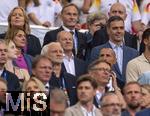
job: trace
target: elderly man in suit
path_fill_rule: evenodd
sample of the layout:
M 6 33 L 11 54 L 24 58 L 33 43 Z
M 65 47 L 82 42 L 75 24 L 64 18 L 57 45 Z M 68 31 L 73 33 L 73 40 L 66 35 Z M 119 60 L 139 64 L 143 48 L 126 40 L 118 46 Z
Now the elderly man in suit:
M 71 33 L 66 31 L 62 31 L 60 32 L 59 32 L 57 36 L 57 40 L 61 45 L 64 51 L 63 64 L 62 66 L 64 67 L 64 71 L 66 71 L 66 72 L 76 76 L 79 76 L 85 73 L 86 71 L 86 63 L 82 60 L 73 55 L 73 51 L 72 53 L 73 47 L 73 37 Z
M 74 56 L 75 54 L 78 58 L 82 58 L 83 59 L 85 55 L 86 44 L 84 34 L 81 33 L 77 30 L 75 28 L 76 25 L 79 17 L 79 12 L 78 7 L 74 4 L 66 4 L 68 5 L 64 6 L 61 12 L 61 17 L 63 24 L 61 27 L 55 30 L 54 30 L 47 32 L 44 38 L 44 42 L 43 45 L 45 45 L 51 42 L 57 41 L 56 40 L 58 32 L 62 31 L 64 30 L 72 33 L 73 34 L 74 48 Z
M 64 71 L 62 67 L 63 59 L 63 49 L 60 44 L 59 42 L 54 42 L 50 43 L 44 46 L 42 50 L 42 54 L 48 57 L 52 62 L 53 68 L 53 72 L 52 76 L 50 80 L 50 85 L 52 85 L 54 87 L 61 88 L 66 94 L 69 98 L 69 103 L 70 101 L 69 105 L 73 105 L 77 102 L 76 91 L 76 82 L 77 78 L 75 76 Z
M 93 101 L 95 94 L 96 94 L 97 84 L 96 80 L 92 78 L 91 77 L 90 75 L 86 74 L 87 75 L 82 75 L 77 81 L 77 95 L 79 100 L 78 103 L 73 106 L 68 108 L 67 110 L 66 108 L 65 115 L 63 116 L 91 116 L 89 115 L 94 116 L 100 116 L 102 115 L 100 111 L 101 110 L 99 110 L 94 106 Z
M 123 87 L 126 81 L 125 73 L 126 71 L 126 66 L 128 62 L 129 61 L 137 56 L 138 56 L 138 51 L 132 48 L 125 46 L 123 42 L 124 34 L 125 33 L 124 26 L 124 21 L 121 17 L 117 16 L 113 16 L 109 18 L 107 25 L 107 31 L 109 35 L 109 41 L 106 43 L 102 45 L 96 47 L 92 49 L 91 56 L 91 62 L 99 57 L 99 53 L 102 48 L 112 48 L 114 51 L 116 55 L 117 60 L 116 64 L 114 64 L 115 71 L 117 75 L 119 82 L 118 84 L 120 88 L 124 88 Z

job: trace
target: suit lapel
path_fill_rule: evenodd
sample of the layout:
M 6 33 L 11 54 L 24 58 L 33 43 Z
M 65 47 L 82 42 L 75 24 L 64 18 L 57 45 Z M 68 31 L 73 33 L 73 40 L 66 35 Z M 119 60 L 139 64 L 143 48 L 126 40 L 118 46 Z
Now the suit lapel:
M 75 75 L 78 75 L 78 73 L 80 69 L 79 67 L 78 69 L 78 65 L 79 65 L 76 58 L 74 56 L 74 60 L 75 70 Z

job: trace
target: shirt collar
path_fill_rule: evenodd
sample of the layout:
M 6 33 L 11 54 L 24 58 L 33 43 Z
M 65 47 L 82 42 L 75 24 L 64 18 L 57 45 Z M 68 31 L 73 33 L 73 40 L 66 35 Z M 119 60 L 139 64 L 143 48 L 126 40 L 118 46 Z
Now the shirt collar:
M 69 59 L 74 59 L 74 55 L 72 53 L 71 57 L 69 57 L 65 54 L 63 54 L 64 59 L 71 60 Z
M 117 46 L 122 48 L 123 47 L 123 43 L 122 43 L 119 45 L 114 44 L 114 43 L 109 40 L 109 42 L 112 48 L 115 49 Z
M 84 108 L 81 104 L 81 110 L 84 112 L 89 112 Z M 93 106 L 92 111 L 90 112 L 95 112 L 96 108 L 93 104 Z
M 71 30 L 64 26 L 62 26 L 64 30 L 68 32 L 73 31 L 75 34 L 75 29 Z

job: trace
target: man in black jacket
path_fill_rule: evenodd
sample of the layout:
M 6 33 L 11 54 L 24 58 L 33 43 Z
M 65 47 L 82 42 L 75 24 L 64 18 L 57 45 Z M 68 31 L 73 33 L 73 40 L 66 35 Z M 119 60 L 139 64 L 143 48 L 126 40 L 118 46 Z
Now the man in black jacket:
M 62 31 L 64 30 L 72 33 L 73 34 L 74 44 L 74 55 L 78 57 L 79 58 L 84 59 L 86 46 L 85 38 L 84 34 L 79 32 L 79 31 L 75 29 L 75 27 L 77 23 L 79 15 L 79 11 L 76 5 L 74 4 L 69 4 L 65 6 L 64 6 L 61 13 L 61 17 L 62 19 L 63 25 L 59 28 L 58 29 L 47 32 L 44 38 L 44 41 L 43 46 L 51 42 L 55 42 L 56 41 L 58 32 Z

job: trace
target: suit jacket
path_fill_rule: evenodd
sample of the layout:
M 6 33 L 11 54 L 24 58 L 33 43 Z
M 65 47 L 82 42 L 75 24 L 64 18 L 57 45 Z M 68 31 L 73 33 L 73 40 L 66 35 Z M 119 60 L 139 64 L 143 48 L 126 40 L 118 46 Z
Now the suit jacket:
M 14 74 L 10 72 L 5 69 L 4 70 L 1 76 L 1 77 L 5 79 L 7 82 L 8 91 L 20 91 L 21 90 L 18 77 Z
M 95 32 L 92 42 L 92 47 L 95 47 L 99 45 L 105 44 L 109 39 L 109 35 L 108 35 L 106 27 L 103 28 Z M 137 37 L 133 35 L 132 35 L 128 32 L 125 31 L 124 39 L 125 43 L 125 45 L 133 48 L 137 49 Z
M 27 49 L 26 53 L 32 56 L 36 56 L 36 55 L 40 54 L 41 50 L 41 45 L 39 40 L 40 39 L 35 36 L 31 34 L 30 34 L 28 35 L 27 36 Z M 4 39 L 6 35 L 6 33 L 2 33 L 4 34 L 0 34 L 0 39 Z
M 142 110 L 138 112 L 137 112 L 135 116 L 150 116 L 150 108 L 148 108 L 143 110 Z
M 123 46 L 123 60 L 122 75 L 119 69 L 119 67 L 117 63 L 113 65 L 112 69 L 114 70 L 117 75 L 117 82 L 119 87 L 122 88 L 123 88 L 124 85 L 126 81 L 126 75 L 125 77 L 127 63 L 132 59 L 138 56 L 139 55 L 138 51 L 132 48 L 128 47 L 124 45 Z M 108 42 L 104 44 L 96 47 L 92 49 L 91 56 L 90 62 L 91 61 L 93 61 L 99 57 L 99 51 L 103 48 L 112 48 L 110 44 L 108 43 L 110 42 Z
M 65 114 L 64 116 L 84 116 L 83 112 L 82 112 L 80 103 L 78 102 L 77 104 L 73 106 L 66 109 Z M 95 116 L 102 116 L 102 115 L 99 109 L 96 108 L 95 112 Z
M 75 30 L 77 39 L 79 40 L 77 40 L 78 44 L 78 51 L 76 56 L 79 58 L 84 59 L 85 59 L 86 45 L 85 37 L 84 34 L 79 32 L 80 31 Z M 54 30 L 47 32 L 44 38 L 44 41 L 43 46 L 51 42 L 55 42 L 56 41 L 58 32 L 59 32 L 64 30 L 62 26 L 61 27 L 55 30 Z
M 87 69 L 87 65 L 86 65 L 85 61 L 82 60 L 76 57 L 74 57 L 75 71 L 75 76 L 77 77 L 81 76 L 81 75 L 86 73 Z M 64 63 L 62 63 L 62 67 L 64 72 L 67 72 L 65 67 Z
M 63 89 L 65 83 L 65 88 L 67 92 L 70 102 L 70 105 L 74 105 L 77 101 L 76 88 L 76 84 L 77 78 L 74 76 L 68 73 L 64 72 L 62 72 L 60 77 L 58 78 L 56 77 L 54 73 L 53 73 L 51 78 L 50 81 L 50 86 L 51 86 Z M 63 77 L 64 81 L 64 85 L 63 82 L 61 81 Z

